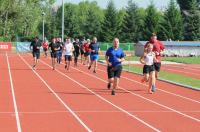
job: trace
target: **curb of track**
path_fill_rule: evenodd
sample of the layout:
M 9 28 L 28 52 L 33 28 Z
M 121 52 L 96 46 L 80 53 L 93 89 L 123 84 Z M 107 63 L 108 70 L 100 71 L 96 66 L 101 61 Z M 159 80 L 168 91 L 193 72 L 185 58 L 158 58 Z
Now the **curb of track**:
M 157 79 L 157 80 L 169 83 L 175 85 L 180 86 L 184 88 L 192 89 L 193 90 L 200 91 L 200 88 L 194 87 L 188 85 L 184 85 L 179 83 L 168 80 L 162 79 L 161 78 Z M 131 71 L 129 71 L 125 69 L 122 70 L 127 72 L 136 74 L 142 76 L 143 74 Z M 105 62 L 101 61 L 97 61 L 100 62 L 102 65 L 106 65 Z

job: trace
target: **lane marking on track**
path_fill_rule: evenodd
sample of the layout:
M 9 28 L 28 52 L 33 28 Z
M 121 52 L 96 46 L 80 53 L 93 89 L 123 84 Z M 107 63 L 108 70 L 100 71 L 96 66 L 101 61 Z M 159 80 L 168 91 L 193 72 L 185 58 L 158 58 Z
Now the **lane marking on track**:
M 15 93 L 13 82 L 13 80 L 10 67 L 9 59 L 7 54 L 6 52 L 6 56 L 8 68 L 10 81 L 11 90 L 12 94 L 13 102 L 15 113 L 16 120 L 17 126 L 17 128 L 18 132 L 22 132 L 21 126 L 20 122 L 18 109 L 17 104 Z
M 21 54 L 18 54 L 22 61 L 31 69 L 33 70 L 32 71 L 36 74 L 34 75 L 38 75 L 37 76 L 46 86 L 54 95 L 63 105 L 77 120 L 88 132 L 92 132 L 92 130 L 77 116 L 79 115 L 76 115 L 74 111 L 59 97 L 55 92 L 46 82 L 35 70 L 34 71 L 28 62 L 24 60 L 24 58 L 19 55 Z
M 163 70 L 175 71 L 176 72 L 188 74 L 197 75 L 199 76 L 200 74 L 199 73 L 189 72 L 177 70 L 168 68 L 163 68 Z
M 159 103 L 150 99 L 144 97 L 138 94 L 136 94 L 126 89 L 119 86 L 118 88 L 122 90 L 138 97 L 148 101 L 152 103 L 167 109 L 179 114 L 183 116 L 191 119 L 195 121 L 200 122 L 200 119 L 198 119 L 183 113 L 174 109 Z M 103 83 L 104 81 L 107 85 L 107 80 L 104 80 L 98 77 L 87 73 L 83 71 L 76 68 L 73 68 L 72 66 L 72 68 L 85 74 L 95 78 L 102 81 Z
M 102 110 L 98 110 L 100 111 L 96 110 L 95 111 L 93 110 L 77 110 L 73 112 L 78 113 L 121 113 L 121 111 L 111 110 L 104 110 L 106 111 Z M 40 111 L 36 112 L 34 112 L 28 111 L 30 112 L 26 111 L 28 112 L 19 112 L 19 114 L 37 114 L 35 115 L 40 114 L 50 114 L 65 113 L 71 113 L 68 111 L 44 111 L 38 112 Z M 149 111 L 147 110 L 141 111 L 143 110 L 138 111 L 137 109 L 137 111 L 133 110 L 127 110 L 128 112 L 141 113 L 175 113 L 172 111 L 155 111 L 157 110 L 153 111 Z M 200 111 L 180 111 L 180 112 L 195 113 L 200 113 Z M 13 112 L 0 112 L 0 114 L 16 114 Z
M 54 70 L 59 73 L 72 81 L 85 89 L 99 98 L 104 101 L 116 108 L 121 111 L 125 113 L 131 117 L 137 120 L 143 124 L 147 126 L 157 132 L 160 132 L 160 130 L 159 130 L 146 122 L 139 118 L 134 115 L 133 115 L 127 111 L 120 107 L 114 104 L 106 99 L 95 92 L 94 92 L 84 85 L 83 85 L 77 81 L 71 78 L 65 74 L 56 69 Z M 51 67 L 50 65 L 45 62 L 41 60 L 39 61 L 41 62 L 46 65 L 46 66 Z
M 200 101 L 195 100 L 181 95 L 170 92 L 159 88 L 156 88 L 159 90 L 166 93 L 179 97 L 193 102 L 200 103 Z M 123 78 L 132 82 L 139 83 L 137 84 L 143 85 L 147 87 L 148 87 L 148 85 L 141 83 L 141 82 L 130 79 L 124 76 L 121 76 L 121 78 Z M 102 72 L 106 73 L 104 70 L 96 69 Z M 102 64 L 101 63 L 101 65 L 102 65 Z

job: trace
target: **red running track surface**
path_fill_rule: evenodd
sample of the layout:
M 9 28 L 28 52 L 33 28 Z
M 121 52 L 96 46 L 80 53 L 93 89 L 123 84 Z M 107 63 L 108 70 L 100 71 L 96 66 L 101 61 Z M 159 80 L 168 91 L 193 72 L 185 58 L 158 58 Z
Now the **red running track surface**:
M 18 107 L 20 123 L 22 131 L 30 132 L 43 131 L 53 132 L 54 131 L 120 131 L 175 131 L 191 131 L 195 132 L 200 130 L 200 93 L 195 91 L 178 86 L 158 81 L 157 84 L 158 90 L 154 95 L 147 94 L 147 86 L 143 84 L 139 83 L 141 76 L 125 72 L 123 72 L 120 82 L 120 89 L 117 90 L 116 96 L 110 96 L 110 90 L 106 89 L 107 82 L 106 84 L 107 77 L 105 72 L 106 68 L 100 65 L 96 75 L 91 72 L 86 67 L 80 64 L 78 68 L 71 67 L 71 71 L 66 71 L 63 64 L 57 65 L 57 70 L 53 71 L 50 66 L 51 64 L 51 59 L 42 58 L 35 72 L 31 70 L 32 60 L 32 56 L 26 54 L 16 55 L 9 55 L 8 59 L 10 63 L 11 72 L 13 80 L 13 87 L 15 91 L 16 102 Z M 1 56 L 0 68 L 2 82 L 4 78 L 9 83 L 3 83 L 4 89 L 0 97 L 3 101 L 0 100 L 0 105 L 7 105 L 6 107 L 0 109 L 2 113 L 6 118 L 0 121 L 5 124 L 1 127 L 1 130 L 5 130 L 17 131 L 17 128 L 15 116 L 10 115 L 15 114 L 13 106 L 12 97 L 10 92 L 8 68 L 6 61 L 6 56 Z M 65 107 L 68 106 L 74 113 L 78 117 L 76 117 Z M 12 112 L 7 114 L 6 112 Z

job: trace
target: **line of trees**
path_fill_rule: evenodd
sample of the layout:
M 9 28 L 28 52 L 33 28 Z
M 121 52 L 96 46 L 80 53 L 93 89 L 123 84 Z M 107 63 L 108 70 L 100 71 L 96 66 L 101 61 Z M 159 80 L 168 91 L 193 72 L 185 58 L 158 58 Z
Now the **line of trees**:
M 89 38 L 96 35 L 100 41 L 109 42 L 115 37 L 119 37 L 121 42 L 136 42 L 140 40 L 148 40 L 152 32 L 156 32 L 160 40 L 179 40 L 196 41 L 200 40 L 200 0 L 171 0 L 166 8 L 162 10 L 157 9 L 153 1 L 150 4 L 146 9 L 138 7 L 138 5 L 132 0 L 128 0 L 128 6 L 122 9 L 117 10 L 114 4 L 113 0 L 110 0 L 105 10 L 99 7 L 96 1 L 91 2 L 87 1 L 81 2 L 79 4 L 65 3 L 64 7 L 65 9 L 65 31 L 64 29 L 65 36 L 76 37 L 86 36 L 84 37 Z M 55 37 L 61 36 L 61 27 L 62 7 L 57 8 L 53 7 L 54 0 L 0 0 L 0 41 L 15 41 L 19 38 L 29 39 L 36 35 L 42 35 L 42 12 L 46 12 L 45 19 L 45 34 L 48 39 Z

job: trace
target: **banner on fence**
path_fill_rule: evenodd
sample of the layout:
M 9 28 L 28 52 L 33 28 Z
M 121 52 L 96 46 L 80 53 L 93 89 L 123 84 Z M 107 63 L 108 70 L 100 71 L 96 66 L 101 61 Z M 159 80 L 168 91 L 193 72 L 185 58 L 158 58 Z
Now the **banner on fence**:
M 30 43 L 32 42 L 17 42 L 16 46 L 17 52 L 29 52 L 30 50 Z
M 0 51 L 11 51 L 12 43 L 10 42 L 0 42 Z

